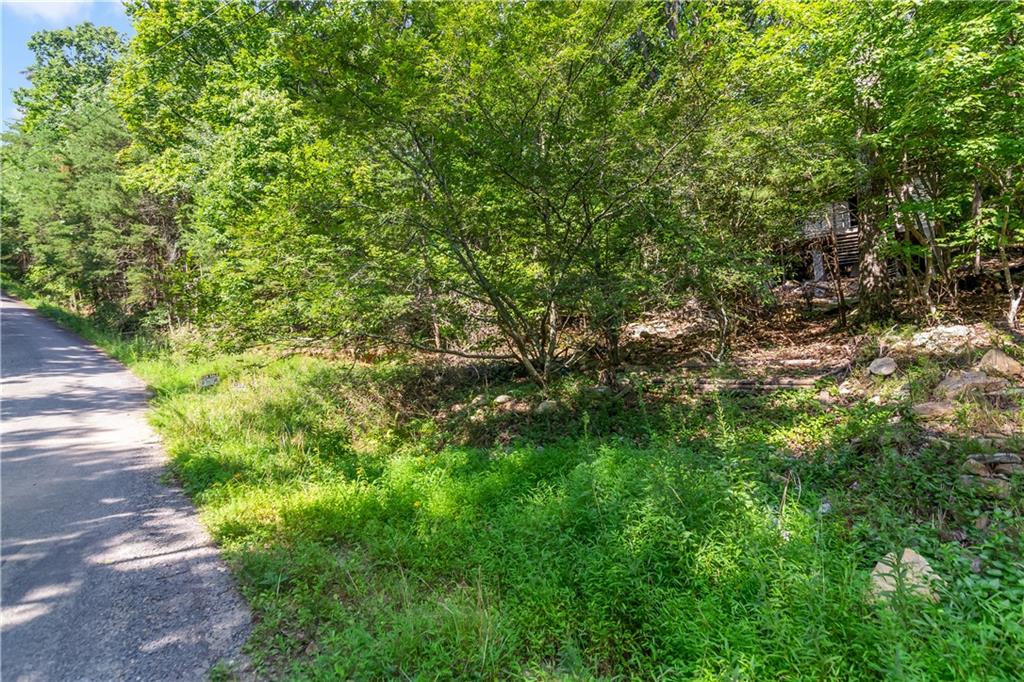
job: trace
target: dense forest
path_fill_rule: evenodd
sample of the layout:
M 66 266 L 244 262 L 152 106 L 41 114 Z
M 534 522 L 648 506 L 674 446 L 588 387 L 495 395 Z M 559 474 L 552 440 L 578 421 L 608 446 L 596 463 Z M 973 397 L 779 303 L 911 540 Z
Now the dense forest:
M 9 290 L 100 345 L 150 385 L 150 420 L 163 439 L 172 474 L 199 510 L 255 616 L 245 662 L 216 667 L 210 679 L 1013 680 L 1024 667 L 1024 246 L 1024 3 L 909 0 L 659 0 L 648 2 L 324 2 L 317 0 L 129 0 L 134 36 L 89 24 L 34 35 L 28 86 L 14 93 L 21 115 L 2 136 L 2 275 Z
M 35 35 L 29 87 L 15 93 L 23 117 L 4 135 L 3 269 L 36 289 L 130 331 L 191 326 L 229 348 L 281 340 L 302 345 L 401 346 L 471 357 L 515 360 L 538 383 L 586 357 L 614 384 L 623 324 L 692 301 L 720 327 L 723 345 L 747 321 L 772 314 L 773 288 L 799 271 L 804 226 L 836 201 L 847 202 L 859 227 L 857 285 L 850 301 L 860 321 L 926 316 L 955 305 L 963 282 L 985 272 L 1001 289 L 1006 320 L 1015 326 L 1023 288 L 1015 266 L 1024 233 L 1024 70 L 1020 4 L 884 2 L 417 3 L 129 2 L 136 35 L 130 40 L 90 24 Z M 824 244 L 826 271 L 838 277 L 833 249 Z

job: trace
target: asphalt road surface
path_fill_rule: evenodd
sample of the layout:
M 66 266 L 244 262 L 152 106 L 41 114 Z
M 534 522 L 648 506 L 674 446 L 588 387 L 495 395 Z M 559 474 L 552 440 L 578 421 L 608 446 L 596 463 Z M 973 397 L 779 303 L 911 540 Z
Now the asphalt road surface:
M 89 344 L 4 294 L 0 306 L 2 385 L 0 409 L 0 563 L 0 676 L 4 682 L 23 680 L 202 680 L 214 664 L 237 662 L 250 626 L 250 614 L 191 505 L 181 492 L 162 483 L 165 459 L 156 436 L 145 421 L 146 388 L 137 378 Z

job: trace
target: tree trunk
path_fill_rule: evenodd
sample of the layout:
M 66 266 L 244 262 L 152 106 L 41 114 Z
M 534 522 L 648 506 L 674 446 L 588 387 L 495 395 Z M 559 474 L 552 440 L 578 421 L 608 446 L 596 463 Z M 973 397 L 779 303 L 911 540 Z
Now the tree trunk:
M 1024 287 L 1019 287 L 1015 295 L 1011 295 L 1010 299 L 1010 303 L 1007 316 L 1007 321 L 1010 328 L 1015 330 L 1018 328 L 1018 324 L 1017 320 L 1021 304 L 1024 299 Z
M 860 252 L 859 257 L 859 316 L 862 321 L 882 320 L 891 317 L 891 293 L 888 278 L 888 269 L 882 252 L 887 239 L 884 226 L 885 214 L 885 199 L 884 184 L 877 172 L 878 158 L 877 150 L 872 149 L 867 152 L 867 163 L 870 180 L 865 191 L 858 199 L 858 211 Z
M 617 324 L 611 323 L 603 330 L 604 342 L 604 347 L 602 355 L 602 365 L 599 376 L 599 383 L 606 386 L 616 387 L 618 383 L 618 369 L 621 363 L 620 344 L 621 329 Z
M 825 257 L 826 268 L 835 288 L 837 299 L 841 327 L 845 329 L 847 326 L 847 309 L 838 259 L 838 252 L 835 240 L 834 231 L 829 238 L 830 253 Z
M 973 194 L 971 210 L 971 222 L 975 224 L 979 216 L 982 204 L 982 196 L 980 183 L 976 179 L 973 184 Z M 975 236 L 975 247 L 973 267 L 973 275 L 978 276 L 981 272 L 981 245 L 977 236 Z M 971 226 L 977 231 L 976 225 Z
M 861 222 L 859 280 L 859 316 L 864 321 L 869 321 L 885 319 L 891 316 L 891 293 L 889 287 L 887 267 L 881 252 L 885 242 L 885 235 L 879 221 Z
M 1009 207 L 1007 207 L 1002 226 L 999 243 L 999 252 L 1009 300 L 1007 319 L 1008 326 L 1012 329 L 1018 329 L 1017 320 L 1022 302 L 1024 298 L 1024 285 L 1018 286 L 1014 284 L 1009 260 L 1006 250 L 1006 246 L 1009 240 Z

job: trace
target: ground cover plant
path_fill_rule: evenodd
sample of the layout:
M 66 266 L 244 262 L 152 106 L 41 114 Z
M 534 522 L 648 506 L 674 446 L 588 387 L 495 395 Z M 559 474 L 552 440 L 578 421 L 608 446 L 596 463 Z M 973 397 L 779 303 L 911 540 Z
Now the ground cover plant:
M 980 532 L 972 525 L 985 503 L 953 491 L 960 451 L 926 447 L 910 453 L 915 427 L 890 424 L 897 411 L 862 403 L 823 412 L 811 392 L 685 401 L 645 414 L 627 401 L 591 404 L 571 414 L 540 418 L 509 441 L 473 446 L 445 442 L 447 426 L 422 418 L 398 425 L 384 407 L 358 395 L 386 389 L 398 370 L 293 358 L 251 373 L 243 360 L 210 392 L 171 389 L 158 397 L 154 423 L 166 434 L 179 476 L 224 548 L 261 620 L 252 649 L 260 663 L 281 674 L 315 678 L 624 677 L 843 679 L 1013 678 L 1022 664 L 1024 585 L 1017 500 L 999 507 L 996 530 Z M 929 554 L 947 580 L 939 606 L 914 601 L 881 607 L 866 601 L 867 571 L 879 557 L 904 545 Z M 945 534 L 960 527 L 971 529 L 973 551 L 987 557 L 981 574 L 970 572 L 970 556 Z M 226 368 L 216 363 L 193 372 Z
M 696 393 L 686 387 L 637 389 L 618 395 L 595 392 L 581 377 L 566 377 L 542 396 L 528 379 L 502 372 L 467 382 L 472 373 L 432 364 L 391 361 L 371 365 L 344 360 L 256 353 L 200 358 L 167 351 L 123 356 L 154 388 L 152 421 L 165 439 L 175 472 L 233 567 L 258 620 L 248 649 L 262 674 L 292 679 L 448 679 L 528 677 L 534 679 L 1013 679 L 1024 662 L 1024 585 L 1019 494 L 996 502 L 955 487 L 963 454 L 992 449 L 968 439 L 929 443 L 902 401 L 877 405 L 861 398 L 831 405 L 813 390 L 752 394 Z M 867 597 L 870 569 L 882 555 L 908 545 L 927 555 L 942 578 L 938 604 L 904 595 L 877 604 Z M 908 393 L 924 392 L 939 378 L 932 359 L 905 368 Z M 492 404 L 497 395 L 510 395 L 515 403 L 558 400 L 559 410 L 545 415 Z M 220 381 L 203 389 L 200 378 L 214 373 Z

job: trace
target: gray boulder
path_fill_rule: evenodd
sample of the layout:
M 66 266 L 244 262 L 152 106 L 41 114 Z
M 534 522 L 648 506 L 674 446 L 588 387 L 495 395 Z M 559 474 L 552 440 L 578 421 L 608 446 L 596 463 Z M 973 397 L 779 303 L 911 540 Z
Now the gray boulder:
M 997 453 L 988 455 L 976 454 L 971 456 L 962 464 L 962 471 L 966 473 L 961 478 L 961 486 L 976 489 L 987 495 L 1003 499 L 1010 495 L 1011 485 L 1007 479 L 1018 473 L 1024 472 L 1024 466 L 1019 455 L 1012 453 Z
M 1011 464 L 1016 464 L 1018 465 L 1022 463 L 1022 459 L 1020 455 L 1013 453 L 996 453 L 987 455 L 972 455 L 970 459 L 978 461 L 986 465 Z
M 955 410 L 955 405 L 948 401 L 932 401 L 913 405 L 911 410 L 918 418 L 926 420 L 933 419 L 940 419 L 952 415 Z
M 960 476 L 960 486 L 966 489 L 975 491 L 987 496 L 999 499 L 1006 499 L 1010 497 L 1011 493 L 1011 486 L 1010 482 L 1004 479 L 995 477 L 983 477 L 965 474 Z
M 871 362 L 868 368 L 869 372 L 874 375 L 886 377 L 895 373 L 897 369 L 897 363 L 892 357 L 880 357 Z
M 941 581 L 925 558 L 910 548 L 905 548 L 899 557 L 894 553 L 890 553 L 877 563 L 871 573 L 871 595 L 874 601 L 881 601 L 900 591 L 906 594 L 935 602 L 940 599 L 931 586 Z
M 1008 477 L 1024 472 L 1024 464 L 1014 463 L 1001 463 L 995 465 L 992 467 L 996 475 Z
M 935 392 L 939 395 L 947 397 L 954 397 L 973 391 L 990 390 L 997 389 L 1006 384 L 1004 380 L 988 376 L 985 372 L 977 371 L 964 371 L 954 370 L 936 386 Z
M 972 329 L 964 325 L 949 325 L 935 327 L 929 330 L 923 331 L 914 335 L 911 342 L 914 347 L 921 348 L 936 352 L 944 352 L 949 353 L 957 351 L 970 343 L 972 336 Z
M 966 473 L 971 475 L 984 477 L 986 478 L 991 477 L 992 473 L 987 465 L 977 460 L 978 459 L 969 458 L 962 464 L 962 470 Z
M 999 349 L 991 349 L 985 353 L 980 361 L 978 367 L 980 371 L 1005 377 L 1012 378 L 1024 375 L 1024 366 L 1015 359 Z
M 535 407 L 534 413 L 538 415 L 546 415 L 555 413 L 558 409 L 558 403 L 554 400 L 544 400 Z

